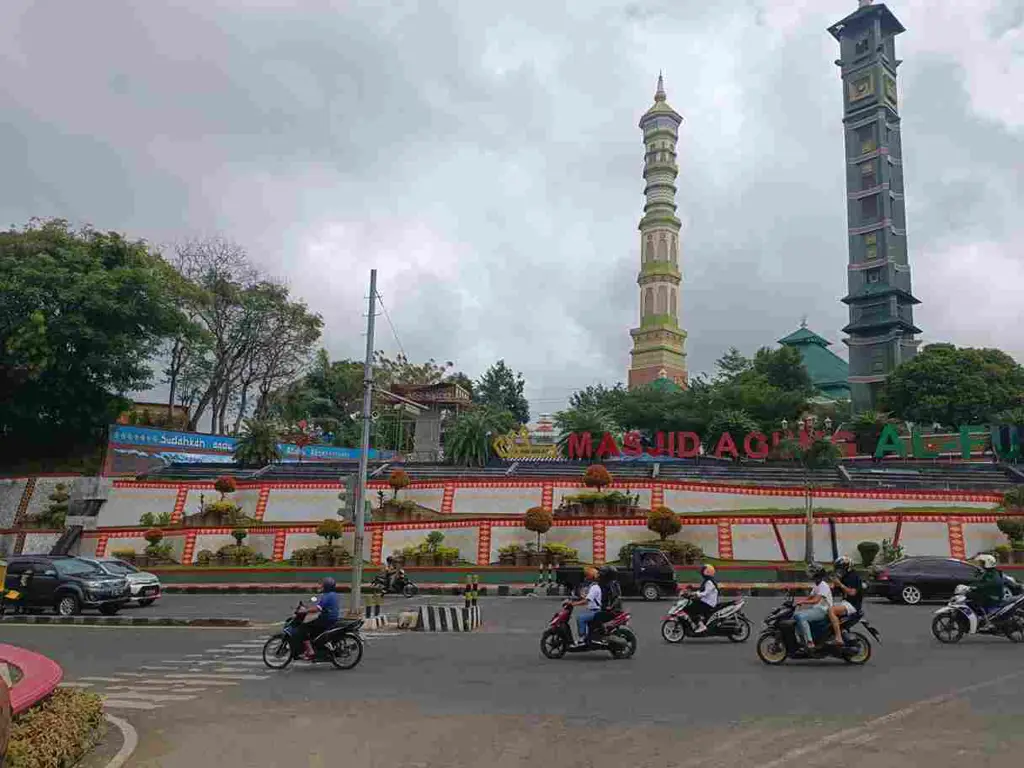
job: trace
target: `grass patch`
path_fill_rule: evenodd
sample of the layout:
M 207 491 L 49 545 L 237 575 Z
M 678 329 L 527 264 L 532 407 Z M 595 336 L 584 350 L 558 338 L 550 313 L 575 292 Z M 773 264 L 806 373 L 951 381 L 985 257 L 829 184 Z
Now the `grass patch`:
M 6 764 L 10 768 L 68 768 L 76 764 L 105 734 L 105 723 L 101 698 L 95 694 L 73 689 L 58 689 L 48 698 L 15 718 L 12 727 Z

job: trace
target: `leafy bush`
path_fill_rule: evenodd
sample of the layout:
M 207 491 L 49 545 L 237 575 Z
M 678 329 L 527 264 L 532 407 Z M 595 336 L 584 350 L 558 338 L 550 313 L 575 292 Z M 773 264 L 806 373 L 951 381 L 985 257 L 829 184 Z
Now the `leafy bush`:
M 996 546 L 993 550 L 993 554 L 1000 563 L 1007 563 L 1010 561 L 1010 557 L 1012 550 L 1011 546 L 1006 544 L 1002 544 Z
M 613 491 L 585 492 L 578 494 L 567 495 L 563 497 L 564 503 L 577 503 L 585 505 L 591 505 L 604 504 L 610 506 L 616 506 L 620 505 L 631 506 L 636 506 L 636 501 L 635 497 L 629 494 L 617 490 Z
M 666 540 L 650 540 L 641 542 L 631 542 L 620 549 L 618 558 L 619 562 L 628 565 L 632 562 L 633 551 L 637 548 L 656 548 L 664 552 L 672 564 L 686 565 L 699 563 L 705 556 L 703 550 L 698 546 L 689 542 Z
M 156 514 L 151 512 L 147 512 L 140 516 L 139 525 L 149 527 L 165 527 L 171 524 L 171 518 L 172 516 L 170 512 L 163 512 Z
M 137 553 L 134 549 L 114 549 L 110 554 L 110 556 L 121 560 L 130 561 L 135 558 Z
M 217 552 L 217 556 L 222 559 L 227 560 L 240 565 L 256 565 L 265 562 L 267 558 L 250 547 L 243 545 L 233 545 L 229 544 L 219 548 Z
M 440 547 L 445 537 L 443 533 L 439 531 L 431 531 L 425 538 L 426 551 L 436 553 Z
M 522 550 L 522 546 L 518 544 L 509 544 L 499 548 L 498 553 L 500 555 L 513 555 Z
M 214 558 L 214 553 L 210 550 L 203 549 L 199 551 L 196 556 L 196 565 L 205 566 L 209 566 L 212 562 Z
M 588 466 L 584 474 L 583 482 L 588 487 L 595 487 L 601 489 L 611 484 L 612 478 L 609 472 L 605 466 L 598 464 Z
M 997 520 L 997 528 L 1009 539 L 1011 546 L 1024 541 L 1024 518 L 1014 517 L 1009 518 L 1002 518 Z
M 347 564 L 351 562 L 352 557 L 350 553 L 342 547 L 328 544 L 307 548 L 298 548 L 293 551 L 290 559 L 293 564 L 304 567 L 316 565 L 318 561 L 322 563 L 326 558 L 332 566 Z
M 105 731 L 102 700 L 95 694 L 75 689 L 57 689 L 54 693 L 13 720 L 6 763 L 11 768 L 61 768 L 77 764 L 81 757 L 97 743 Z
M 398 492 L 411 484 L 411 480 L 408 474 L 404 470 L 398 469 L 391 472 L 388 478 L 388 483 L 393 491 L 393 498 L 397 498 Z
M 681 522 L 678 516 L 669 508 L 663 506 L 654 508 L 650 511 L 647 517 L 647 528 L 656 533 L 664 540 L 677 533 L 681 530 Z
M 40 514 L 38 519 L 45 527 L 59 529 L 65 526 L 66 518 L 69 508 L 69 495 L 67 491 L 67 485 L 63 483 L 57 483 L 53 492 L 48 496 L 50 503 L 44 511 Z
M 863 541 L 858 544 L 857 548 L 862 560 L 862 564 L 866 567 L 870 567 L 873 563 L 881 548 L 878 543 L 871 541 Z
M 895 544 L 889 539 L 883 539 L 881 549 L 880 561 L 882 565 L 892 563 L 903 558 L 904 552 L 902 544 Z
M 1004 493 L 1000 509 L 1018 516 L 1024 513 L 1024 486 L 1018 486 Z
M 318 526 L 316 530 L 317 535 L 327 540 L 328 544 L 332 544 L 336 540 L 341 538 L 343 533 L 343 525 L 339 520 L 327 518 L 323 520 Z
M 234 493 L 237 489 L 237 484 L 235 478 L 228 475 L 217 477 L 214 483 L 214 488 L 221 494 L 222 500 L 227 494 Z
M 204 508 L 203 512 L 217 520 L 219 525 L 233 525 L 246 518 L 243 514 L 240 506 L 228 500 L 224 499 L 208 503 Z
M 578 560 L 579 556 L 578 550 L 560 543 L 544 543 L 542 550 L 553 556 L 559 557 L 562 561 L 574 561 Z

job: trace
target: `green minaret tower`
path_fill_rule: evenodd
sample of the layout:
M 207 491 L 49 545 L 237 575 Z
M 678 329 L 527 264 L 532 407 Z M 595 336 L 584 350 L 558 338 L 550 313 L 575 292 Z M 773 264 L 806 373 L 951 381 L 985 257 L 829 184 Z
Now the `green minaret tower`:
M 913 323 L 913 306 L 919 302 L 912 294 L 907 246 L 900 120 L 898 109 L 897 70 L 901 62 L 895 55 L 895 37 L 906 30 L 886 6 L 860 0 L 857 10 L 828 29 L 840 45 L 839 66 L 843 87 L 849 254 L 847 295 L 841 300 L 849 306 L 849 324 L 842 330 L 848 334 L 850 390 L 855 410 L 873 409 L 880 387 L 895 367 L 916 354 L 918 342 L 913 336 L 921 332 Z

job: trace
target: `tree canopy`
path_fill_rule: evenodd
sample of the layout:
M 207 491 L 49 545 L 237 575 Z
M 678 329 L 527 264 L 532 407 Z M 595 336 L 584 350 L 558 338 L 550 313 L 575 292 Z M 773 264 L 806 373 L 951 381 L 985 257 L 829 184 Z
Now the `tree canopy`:
M 481 405 L 494 411 L 511 413 L 517 423 L 523 424 L 529 421 L 529 405 L 524 395 L 525 381 L 521 373 L 515 373 L 507 365 L 503 359 L 499 360 L 491 366 L 476 383 L 473 389 L 474 400 Z
M 951 344 L 933 344 L 925 347 L 916 356 L 897 367 L 882 387 L 881 400 L 884 407 L 901 420 L 930 425 L 936 423 L 949 428 L 972 424 L 985 424 L 1006 412 L 1024 405 L 1024 368 L 1001 350 L 985 348 L 959 348 Z
M 149 387 L 152 377 L 150 361 L 162 342 L 188 323 L 176 305 L 181 285 L 173 270 L 141 241 L 130 241 L 118 233 L 72 228 L 65 220 L 32 221 L 27 227 L 0 232 L 0 399 L 0 440 L 6 453 L 13 449 L 22 455 L 34 451 L 61 452 L 82 441 L 94 441 L 127 404 L 124 394 Z

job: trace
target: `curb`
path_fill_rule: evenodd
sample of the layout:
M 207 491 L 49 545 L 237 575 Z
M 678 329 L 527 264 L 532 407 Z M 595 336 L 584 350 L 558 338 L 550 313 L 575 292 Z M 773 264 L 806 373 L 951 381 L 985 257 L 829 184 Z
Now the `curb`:
M 129 617 L 80 616 L 66 617 L 46 615 L 18 615 L 0 617 L 0 623 L 16 625 L 39 625 L 112 626 L 163 626 L 186 627 L 249 627 L 253 624 L 249 618 L 225 618 L 221 617 L 197 618 Z

